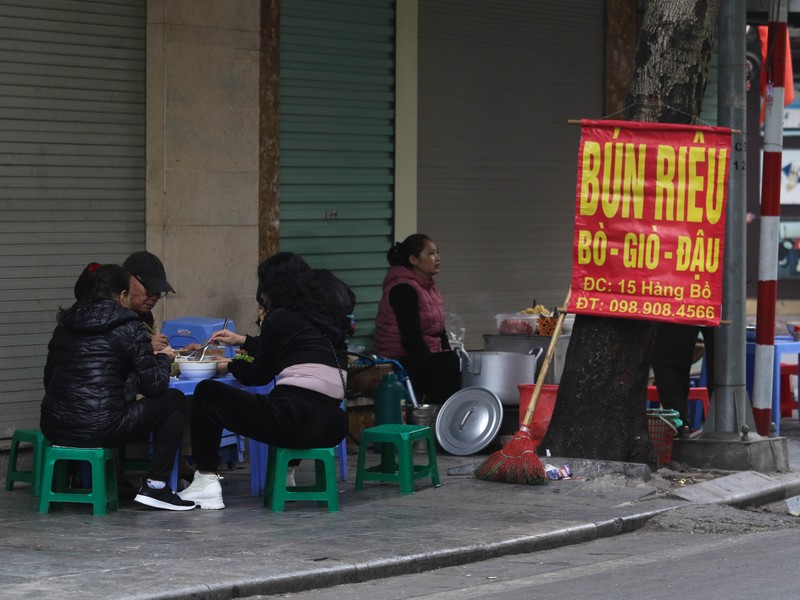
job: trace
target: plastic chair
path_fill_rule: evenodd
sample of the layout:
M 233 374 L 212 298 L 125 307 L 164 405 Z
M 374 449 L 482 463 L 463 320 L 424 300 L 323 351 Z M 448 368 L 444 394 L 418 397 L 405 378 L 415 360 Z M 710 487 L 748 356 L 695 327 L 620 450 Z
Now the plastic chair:
M 800 349 L 800 341 L 795 341 L 791 336 L 776 335 L 773 348 L 772 398 L 770 406 L 771 414 L 771 420 L 776 424 L 776 434 L 780 436 L 780 416 L 783 411 L 781 405 L 784 401 L 783 385 L 787 380 L 782 376 L 783 367 L 782 356 L 786 354 L 797 356 Z M 752 403 L 754 391 L 755 361 L 756 345 L 755 341 L 747 341 L 746 346 L 746 387 Z
M 355 490 L 363 489 L 365 480 L 399 483 L 401 494 L 411 494 L 415 492 L 414 483 L 417 479 L 430 477 L 435 488 L 440 486 L 434 438 L 431 427 L 399 424 L 384 424 L 362 430 L 361 434 Z M 365 466 L 368 443 L 380 443 L 385 445 L 392 444 L 396 447 L 397 457 L 397 464 L 386 460 L 386 451 L 381 452 L 381 461 L 379 465 L 370 467 Z M 426 440 L 428 463 L 424 465 L 414 465 L 413 445 L 416 440 Z
M 780 417 L 792 417 L 794 409 L 798 408 L 798 401 L 792 397 L 790 375 L 798 375 L 798 364 L 791 364 L 781 363 L 780 368 Z
M 699 429 L 708 413 L 709 403 L 708 390 L 704 387 L 690 387 L 688 396 L 689 404 L 688 416 L 690 421 L 690 425 L 693 430 Z M 660 400 L 656 386 L 647 386 L 647 400 L 649 408 L 658 408 L 660 405 Z M 698 411 L 697 401 L 702 411 Z
M 268 463 L 264 489 L 264 506 L 270 507 L 273 512 L 283 512 L 287 501 L 296 501 L 307 500 L 326 503 L 329 512 L 338 512 L 338 491 L 336 484 L 334 448 L 292 449 L 270 446 L 268 453 Z M 315 460 L 315 484 L 308 486 L 298 486 L 286 487 L 286 480 L 288 464 L 291 459 Z
M 50 446 L 45 449 L 38 511 L 43 514 L 49 512 L 51 503 L 85 503 L 93 505 L 93 515 L 102 515 L 119 508 L 114 452 L 107 448 L 82 448 L 58 446 Z M 86 489 L 66 489 L 66 461 L 87 461 L 91 466 L 90 488 Z
M 226 429 L 223 429 L 223 433 L 220 445 L 220 459 L 226 462 L 229 469 L 234 469 L 236 463 L 244 461 L 244 436 L 237 434 Z
M 12 490 L 15 481 L 28 482 L 31 486 L 33 496 L 40 496 L 42 468 L 45 448 L 51 444 L 39 429 L 18 429 L 13 434 L 10 447 L 5 487 L 7 491 Z M 22 470 L 18 468 L 18 453 L 20 443 L 30 443 L 32 447 L 32 470 Z

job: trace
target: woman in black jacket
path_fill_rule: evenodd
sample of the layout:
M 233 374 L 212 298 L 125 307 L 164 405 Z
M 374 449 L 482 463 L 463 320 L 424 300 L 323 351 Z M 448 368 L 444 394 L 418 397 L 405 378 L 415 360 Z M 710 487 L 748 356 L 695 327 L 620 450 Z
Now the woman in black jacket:
M 185 499 L 195 501 L 202 509 L 223 509 L 224 505 L 219 477 L 216 471 L 221 434 L 224 428 L 264 443 L 290 448 L 332 447 L 340 443 L 347 432 L 347 414 L 339 407 L 345 395 L 347 358 L 345 339 L 351 325 L 347 315 L 353 308 L 356 299 L 345 284 L 326 271 L 313 271 L 301 257 L 293 253 L 281 252 L 263 262 L 258 268 L 259 284 L 256 298 L 266 311 L 259 337 L 245 336 L 226 330 L 215 332 L 211 339 L 230 345 L 241 345 L 253 361 L 237 360 L 218 362 L 218 373 L 229 372 L 246 387 L 264 385 L 277 378 L 276 384 L 268 396 L 252 393 L 212 380 L 200 381 L 195 391 L 191 414 L 191 434 L 193 454 L 197 467 L 192 484 L 178 495 Z
M 49 344 L 44 376 L 45 393 L 41 407 L 40 428 L 53 444 L 80 447 L 114 447 L 140 440 L 153 431 L 153 453 L 151 470 L 135 498 L 137 502 L 157 508 L 172 510 L 191 510 L 196 504 L 180 499 L 167 484 L 181 437 L 186 399 L 181 391 L 168 389 L 171 363 L 175 356 L 170 349 L 154 354 L 149 334 L 136 313 L 125 307 L 128 295 L 129 275 L 118 265 L 105 265 L 93 271 L 90 291 L 69 308 L 60 310 L 55 331 Z

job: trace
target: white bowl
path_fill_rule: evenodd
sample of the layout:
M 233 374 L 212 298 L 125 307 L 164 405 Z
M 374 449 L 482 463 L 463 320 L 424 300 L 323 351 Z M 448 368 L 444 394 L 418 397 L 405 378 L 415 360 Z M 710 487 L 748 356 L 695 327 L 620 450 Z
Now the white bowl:
M 216 361 L 178 361 L 178 366 L 182 377 L 186 379 L 195 380 L 200 380 L 210 378 L 216 374 Z
M 795 331 L 795 327 L 800 327 L 800 323 L 794 322 L 790 322 L 786 324 L 788 333 L 793 337 L 795 341 L 800 341 L 800 332 Z

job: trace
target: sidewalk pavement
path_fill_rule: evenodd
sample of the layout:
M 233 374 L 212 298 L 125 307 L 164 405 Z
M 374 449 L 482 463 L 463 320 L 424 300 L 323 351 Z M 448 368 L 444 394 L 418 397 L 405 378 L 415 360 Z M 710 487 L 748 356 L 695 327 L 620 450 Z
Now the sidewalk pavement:
M 442 486 L 434 489 L 429 479 L 418 480 L 415 495 L 400 495 L 397 485 L 368 483 L 363 491 L 354 491 L 356 456 L 350 456 L 349 482 L 339 482 L 340 512 L 332 513 L 312 502 L 288 503 L 285 513 L 273 513 L 250 495 L 249 471 L 243 468 L 223 473 L 226 510 L 171 512 L 148 509 L 132 503 L 132 490 L 121 494 L 120 511 L 94 518 L 88 505 L 66 505 L 63 510 L 40 515 L 28 487 L 21 483 L 11 492 L 0 492 L 0 581 L 3 599 L 220 599 L 285 593 L 387 577 L 584 542 L 633 531 L 654 515 L 692 502 L 758 505 L 800 494 L 800 429 L 796 419 L 781 431 L 789 437 L 791 473 L 766 475 L 750 471 L 709 478 L 709 473 L 691 472 L 677 476 L 687 482 L 706 480 L 673 489 L 660 471 L 649 479 L 643 466 L 599 461 L 572 461 L 576 477 L 539 486 L 512 485 L 473 479 L 468 472 L 485 457 L 438 455 Z M 298 484 L 312 480 L 312 467 L 305 462 L 298 468 Z M 550 459 L 559 466 L 564 460 Z

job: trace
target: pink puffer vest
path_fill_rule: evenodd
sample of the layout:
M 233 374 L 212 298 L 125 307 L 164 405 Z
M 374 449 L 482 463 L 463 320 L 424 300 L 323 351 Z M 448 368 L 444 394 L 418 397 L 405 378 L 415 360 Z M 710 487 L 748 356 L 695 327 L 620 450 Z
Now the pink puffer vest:
M 419 300 L 421 329 L 425 343 L 432 352 L 442 352 L 441 334 L 444 330 L 444 306 L 443 299 L 433 280 L 422 277 L 409 268 L 401 266 L 395 266 L 390 268 L 383 282 L 383 293 L 379 305 L 376 319 L 375 350 L 379 356 L 395 359 L 407 355 L 401 344 L 401 337 L 395 314 L 389 302 L 389 292 L 396 285 L 402 283 L 410 284 L 416 290 Z

